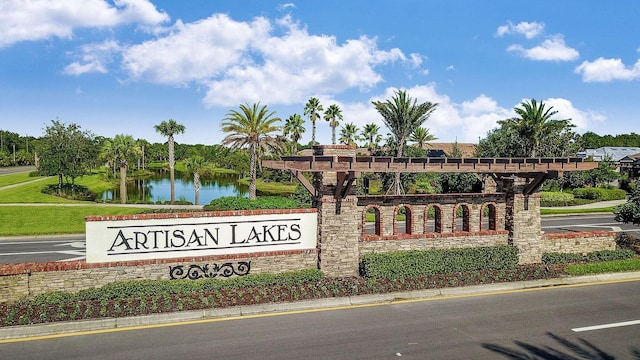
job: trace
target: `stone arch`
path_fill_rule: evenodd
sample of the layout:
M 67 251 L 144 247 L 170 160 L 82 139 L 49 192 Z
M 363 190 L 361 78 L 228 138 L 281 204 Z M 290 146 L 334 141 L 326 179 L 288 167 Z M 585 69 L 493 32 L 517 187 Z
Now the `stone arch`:
M 492 202 L 493 203 L 486 203 L 482 205 L 480 215 L 480 230 L 490 230 L 494 231 L 497 230 L 497 208 L 496 204 Z M 485 221 L 489 220 L 486 227 L 485 226 Z M 487 213 L 485 216 L 485 212 Z
M 405 227 L 405 234 L 413 234 L 413 210 L 411 206 L 404 204 L 400 204 L 394 208 L 393 217 L 393 229 L 394 235 L 399 234 L 399 223 L 397 219 L 399 213 L 402 208 L 406 209 L 405 210 L 405 219 L 404 223 Z
M 381 236 L 383 228 L 382 221 L 381 213 L 381 209 L 379 205 L 368 205 L 362 213 L 362 235 L 374 235 Z M 367 214 L 370 210 L 373 210 L 375 220 L 374 226 L 368 229 L 367 224 L 366 218 Z
M 430 204 L 425 208 L 424 215 L 424 226 L 423 224 L 424 233 L 432 232 L 435 233 L 442 233 L 442 209 L 441 205 L 437 204 Z M 433 220 L 433 226 L 430 226 L 428 222 L 430 210 L 432 207 L 434 211 Z
M 452 228 L 454 232 L 471 232 L 470 224 L 471 226 L 470 217 L 471 217 L 469 204 L 465 203 L 459 203 L 454 207 L 453 212 L 453 221 Z M 459 220 L 458 212 L 460 211 L 461 221 L 458 225 L 458 218 Z

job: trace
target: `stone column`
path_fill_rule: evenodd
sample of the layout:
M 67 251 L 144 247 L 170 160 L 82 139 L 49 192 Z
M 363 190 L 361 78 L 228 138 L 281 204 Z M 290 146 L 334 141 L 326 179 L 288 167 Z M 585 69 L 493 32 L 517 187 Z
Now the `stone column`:
M 336 172 L 319 172 L 314 174 L 314 186 L 318 195 L 315 204 L 318 210 L 318 229 L 319 255 L 318 264 L 320 269 L 328 276 L 351 276 L 358 275 L 359 263 L 359 238 L 362 231 L 362 216 L 357 208 L 357 198 L 353 189 L 343 198 L 336 198 L 334 193 L 337 179 Z M 326 146 L 314 146 L 314 155 L 325 156 L 356 156 L 356 147 L 341 145 L 328 145 Z

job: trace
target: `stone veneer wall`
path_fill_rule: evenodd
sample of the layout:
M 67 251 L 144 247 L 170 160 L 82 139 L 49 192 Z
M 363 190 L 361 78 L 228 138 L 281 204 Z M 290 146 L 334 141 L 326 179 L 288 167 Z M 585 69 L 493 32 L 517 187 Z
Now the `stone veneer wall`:
M 540 194 L 538 193 L 527 196 L 518 193 L 514 194 L 512 203 L 507 203 L 511 208 L 507 210 L 507 214 L 512 214 L 512 218 L 506 220 L 508 224 L 511 221 L 512 227 L 507 229 L 511 231 L 510 242 L 519 249 L 520 264 L 535 263 L 540 263 L 543 253 L 541 224 L 540 205 Z
M 508 243 L 508 231 L 485 231 L 474 233 L 466 233 L 432 234 L 404 235 L 388 237 L 384 236 L 377 239 L 371 238 L 363 238 L 359 243 L 359 249 L 360 255 L 371 252 L 376 252 L 380 253 L 396 251 L 418 250 L 441 249 L 460 248 L 483 247 L 505 245 Z
M 616 250 L 616 233 L 608 231 L 596 231 L 594 232 L 551 233 L 542 235 L 541 250 L 544 253 L 548 252 L 571 253 L 578 253 L 583 254 L 605 250 Z

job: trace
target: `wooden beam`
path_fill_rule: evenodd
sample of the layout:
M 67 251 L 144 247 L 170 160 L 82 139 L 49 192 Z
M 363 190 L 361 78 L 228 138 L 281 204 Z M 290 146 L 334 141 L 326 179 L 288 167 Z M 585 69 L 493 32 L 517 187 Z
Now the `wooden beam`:
M 295 177 L 302 184 L 305 189 L 307 189 L 312 196 L 315 196 L 315 189 L 311 183 L 306 179 L 301 171 L 296 171 L 289 169 L 290 174 Z

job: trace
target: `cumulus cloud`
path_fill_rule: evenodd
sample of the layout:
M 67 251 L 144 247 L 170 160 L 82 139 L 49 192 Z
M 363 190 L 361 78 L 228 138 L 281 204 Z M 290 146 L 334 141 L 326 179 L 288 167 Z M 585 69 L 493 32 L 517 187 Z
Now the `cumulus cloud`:
M 91 44 L 85 45 L 80 48 L 80 55 L 77 55 L 79 59 L 66 66 L 63 72 L 68 75 L 81 75 L 87 73 L 92 73 L 96 72 L 101 73 L 108 73 L 107 67 L 113 60 L 113 56 L 121 50 L 120 45 L 114 40 L 107 40 L 101 43 Z
M 575 73 L 582 75 L 583 82 L 608 82 L 616 80 L 636 80 L 640 79 L 640 59 L 632 66 L 626 66 L 621 59 L 606 59 L 601 57 L 591 62 L 585 61 L 575 69 Z
M 528 39 L 534 38 L 542 33 L 544 29 L 544 23 L 532 22 L 521 22 L 515 25 L 509 20 L 506 25 L 499 26 L 496 32 L 496 36 L 501 37 L 510 34 L 517 34 L 524 35 Z
M 112 5 L 109 1 L 99 0 L 70 1 L 64 0 L 3 0 L 0 4 L 0 48 L 6 47 L 22 41 L 31 41 L 47 39 L 54 37 L 67 39 L 72 38 L 74 29 L 79 28 L 91 28 L 110 27 L 124 24 L 137 23 L 147 25 L 159 24 L 169 20 L 169 16 L 165 13 L 157 10 L 154 5 L 147 0 L 114 0 Z
M 539 61 L 570 61 L 578 59 L 580 55 L 578 51 L 566 45 L 563 36 L 556 35 L 543 41 L 540 45 L 527 49 L 522 46 L 517 44 L 509 46 L 506 51 L 508 51 L 517 53 L 526 58 Z
M 559 98 L 549 98 L 543 102 L 548 106 L 553 106 L 553 110 L 558 111 L 558 113 L 552 118 L 557 119 L 570 119 L 575 128 L 573 130 L 579 133 L 584 133 L 596 123 L 601 123 L 606 119 L 604 115 L 594 111 L 577 109 L 570 100 Z

